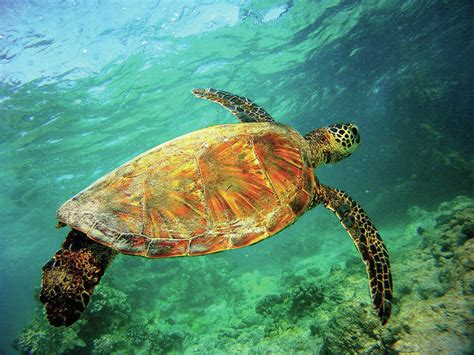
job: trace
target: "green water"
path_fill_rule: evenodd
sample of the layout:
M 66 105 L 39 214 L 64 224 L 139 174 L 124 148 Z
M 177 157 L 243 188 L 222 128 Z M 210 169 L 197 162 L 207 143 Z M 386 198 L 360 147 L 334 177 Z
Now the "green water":
M 196 1 L 49 1 L 44 3 L 0 0 L 0 4 L 0 192 L 1 219 L 0 352 L 13 354 L 12 342 L 33 318 L 36 322 L 29 339 L 39 352 L 145 352 L 315 352 L 381 350 L 366 344 L 385 344 L 385 350 L 435 352 L 451 348 L 454 353 L 472 352 L 472 281 L 463 276 L 472 265 L 462 260 L 472 257 L 469 247 L 455 239 L 454 257 L 439 261 L 432 249 L 455 232 L 472 237 L 472 200 L 453 201 L 457 195 L 473 196 L 474 172 L 472 134 L 474 127 L 474 9 L 469 1 Z M 235 118 L 221 107 L 195 98 L 189 90 L 198 87 L 215 87 L 251 98 L 268 111 L 275 119 L 304 133 L 335 122 L 355 122 L 359 127 L 363 142 L 350 159 L 315 171 L 321 181 L 349 192 L 370 214 L 391 251 L 395 282 L 395 312 L 388 329 L 392 342 L 378 324 L 362 322 L 355 309 L 371 313 L 365 271 L 351 242 L 333 214 L 321 207 L 306 213 L 294 226 L 253 247 L 203 257 L 166 260 L 151 260 L 122 256 L 110 267 L 97 291 L 96 306 L 81 324 L 59 334 L 39 321 L 37 297 L 42 265 L 51 257 L 65 237 L 65 231 L 54 229 L 56 209 L 67 199 L 114 168 L 142 152 L 175 137 L 211 125 L 236 122 Z M 329 336 L 345 321 L 356 331 L 356 340 L 337 345 Z M 450 318 L 437 338 L 445 347 L 429 342 L 422 324 Z M 292 306 L 299 292 L 310 294 L 321 292 L 325 298 L 307 307 Z M 444 287 L 444 292 L 417 290 L 404 285 L 403 274 L 414 284 L 421 280 Z M 455 222 L 434 220 L 442 214 L 454 217 Z M 257 306 L 266 300 L 272 305 L 263 310 Z M 367 336 L 364 329 L 386 338 Z M 425 253 L 436 260 L 416 258 Z M 411 308 L 422 317 L 414 320 Z M 441 302 L 449 307 L 432 309 Z

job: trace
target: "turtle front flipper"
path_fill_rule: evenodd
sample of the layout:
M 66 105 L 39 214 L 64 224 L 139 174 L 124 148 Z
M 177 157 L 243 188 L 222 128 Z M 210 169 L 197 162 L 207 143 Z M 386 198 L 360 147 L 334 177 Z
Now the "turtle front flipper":
M 354 242 L 364 261 L 369 278 L 369 284 L 372 302 L 383 325 L 387 322 L 391 314 L 392 298 L 392 280 L 390 268 L 389 255 L 387 250 L 377 230 L 363 209 L 347 194 L 340 190 L 320 185 L 316 197 L 316 203 L 324 203 L 325 207 L 334 212 L 340 221 L 342 225 L 350 235 Z
M 82 232 L 73 229 L 68 235 L 61 248 L 43 267 L 42 284 L 40 300 L 45 306 L 49 323 L 54 326 L 69 326 L 79 319 L 89 302 L 94 287 L 98 284 L 108 265 L 116 254 L 113 250 L 90 239 Z
M 210 88 L 208 89 L 193 89 L 192 91 L 195 96 L 201 98 L 218 103 L 229 111 L 242 122 L 274 122 L 274 119 L 262 108 L 247 98 L 235 95 L 228 92 Z

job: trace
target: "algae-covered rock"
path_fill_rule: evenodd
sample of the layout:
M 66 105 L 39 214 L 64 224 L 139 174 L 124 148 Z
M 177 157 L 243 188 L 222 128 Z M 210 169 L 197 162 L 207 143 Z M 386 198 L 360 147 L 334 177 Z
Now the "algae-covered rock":
M 22 330 L 18 337 L 13 344 L 14 349 L 18 350 L 22 354 L 34 354 L 65 353 L 74 349 L 82 348 L 86 346 L 85 342 L 79 337 L 77 327 L 73 327 L 65 329 L 61 329 L 50 327 L 41 314 L 36 316 L 29 326 Z
M 15 348 L 22 353 L 29 354 L 36 354 L 63 353 L 89 347 L 97 336 L 98 337 L 109 329 L 117 329 L 129 319 L 131 310 L 128 304 L 126 295 L 122 292 L 111 287 L 105 283 L 97 287 L 94 295 L 92 304 L 85 312 L 83 318 L 71 327 L 63 328 L 57 328 L 49 325 L 45 317 L 42 306 L 38 306 L 35 314 L 30 324 L 25 327 L 18 337 L 14 344 Z
M 298 318 L 303 316 L 308 313 L 310 313 L 318 306 L 322 304 L 324 300 L 322 289 L 313 284 L 308 283 L 304 283 L 299 285 L 291 291 L 290 296 L 290 303 L 289 312 L 290 316 L 294 318 Z
M 303 282 L 297 285 L 289 292 L 285 292 L 278 294 L 271 294 L 264 297 L 257 303 L 256 312 L 262 315 L 270 317 L 276 320 L 280 320 L 288 318 L 291 322 L 310 313 L 319 305 L 323 303 L 324 297 L 322 290 L 315 285 L 307 282 Z
M 119 337 L 113 334 L 104 334 L 99 336 L 93 340 L 93 347 L 92 354 L 102 355 L 109 354 L 119 351 L 120 349 L 124 349 L 128 348 L 127 338 Z
M 282 319 L 287 315 L 288 309 L 288 296 L 290 295 L 286 294 L 274 294 L 268 295 L 262 298 L 257 304 L 256 308 L 256 312 L 264 316 L 270 317 L 277 320 Z
M 420 298 L 424 300 L 428 299 L 432 297 L 441 297 L 446 293 L 449 288 L 449 283 L 442 281 L 442 277 L 440 276 L 441 272 L 438 270 L 434 270 L 430 278 L 424 278 L 419 281 L 415 286 L 415 290 L 417 294 Z
M 85 313 L 85 319 L 88 324 L 92 323 L 93 327 L 103 329 L 109 328 L 113 329 L 127 322 L 130 318 L 131 312 L 131 308 L 128 301 L 128 297 L 125 293 L 118 289 L 110 287 L 108 284 L 102 284 L 97 286 L 95 294 L 93 296 L 93 300 Z
M 335 354 L 345 353 L 350 349 L 350 353 L 359 353 L 382 352 L 386 349 L 382 341 L 382 335 L 383 329 L 378 319 L 372 313 L 369 305 L 355 302 L 352 302 L 340 305 L 329 322 L 319 329 L 319 333 L 322 337 L 324 341 L 322 349 L 322 353 Z
M 103 355 L 114 353 L 136 353 L 163 354 L 173 351 L 177 351 L 181 349 L 184 336 L 178 333 L 165 333 L 155 328 L 144 325 L 134 324 L 130 327 L 125 326 L 119 330 L 111 333 L 103 334 L 93 340 L 92 354 Z
M 412 283 L 414 292 L 400 298 L 399 312 L 392 322 L 404 325 L 399 338 L 392 346 L 393 351 L 402 352 L 443 353 L 471 353 L 474 348 L 472 342 L 472 331 L 474 324 L 474 318 L 472 314 L 474 276 L 472 272 L 474 249 L 474 243 L 472 237 L 472 225 L 474 221 L 474 201 L 466 197 L 458 197 L 449 202 L 442 203 L 436 212 L 431 213 L 432 225 L 425 230 L 418 245 L 405 255 L 402 262 L 395 269 L 395 274 L 401 274 L 405 283 Z
M 59 354 L 73 352 L 77 352 L 98 354 L 125 353 L 133 353 L 137 351 L 145 353 L 167 353 L 181 348 L 185 336 L 181 333 L 176 331 L 165 331 L 161 329 L 161 325 L 157 325 L 150 321 L 144 323 L 143 319 L 133 313 L 126 294 L 107 283 L 103 283 L 97 287 L 90 306 L 86 311 L 81 319 L 72 326 L 67 328 L 57 328 L 50 326 L 46 320 L 41 307 L 37 309 L 36 315 L 32 321 L 20 334 L 14 345 L 17 350 L 25 354 Z

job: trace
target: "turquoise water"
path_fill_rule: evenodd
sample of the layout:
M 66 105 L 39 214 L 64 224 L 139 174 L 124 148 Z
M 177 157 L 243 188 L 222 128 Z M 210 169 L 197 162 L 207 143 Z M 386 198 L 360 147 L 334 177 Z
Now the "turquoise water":
M 0 353 L 31 352 L 46 353 L 275 352 L 407 351 L 471 353 L 473 290 L 473 200 L 474 166 L 473 162 L 474 64 L 474 8 L 470 1 L 216 1 L 0 1 L 0 163 L 1 218 Z M 359 127 L 363 142 L 353 156 L 337 164 L 318 169 L 315 174 L 325 183 L 345 190 L 367 210 L 391 251 L 395 289 L 394 315 L 385 328 L 373 321 L 364 268 L 351 242 L 332 213 L 320 207 L 306 213 L 294 226 L 255 246 L 204 257 L 158 260 L 121 256 L 109 267 L 83 320 L 62 333 L 46 326 L 38 300 L 42 266 L 59 247 L 67 232 L 55 229 L 55 211 L 64 201 L 106 173 L 140 153 L 177 136 L 211 125 L 236 122 L 235 118 L 221 107 L 195 98 L 190 90 L 196 87 L 214 87 L 251 98 L 268 111 L 279 122 L 290 125 L 303 134 L 334 122 L 355 122 Z

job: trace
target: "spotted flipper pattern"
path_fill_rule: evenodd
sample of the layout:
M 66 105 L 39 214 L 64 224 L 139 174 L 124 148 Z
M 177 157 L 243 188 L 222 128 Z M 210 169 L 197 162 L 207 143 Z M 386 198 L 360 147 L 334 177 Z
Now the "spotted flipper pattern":
M 392 298 L 392 280 L 390 268 L 389 255 L 384 243 L 375 227 L 365 212 L 352 198 L 342 191 L 337 189 L 319 185 L 319 190 L 315 202 L 324 204 L 324 206 L 334 212 L 342 224 L 353 240 L 365 264 L 369 279 L 369 284 L 372 302 L 383 325 L 387 322 L 391 314 Z
M 245 97 L 238 96 L 225 91 L 218 90 L 210 88 L 211 89 L 193 89 L 192 93 L 197 97 L 218 103 L 229 111 L 242 122 L 274 122 L 273 118 L 262 108 Z
M 50 324 L 57 327 L 62 326 L 69 326 L 79 319 L 89 302 L 94 287 L 98 284 L 108 265 L 116 254 L 113 250 L 91 240 L 83 233 L 73 229 L 68 235 L 61 248 L 43 267 L 42 286 L 39 300 L 45 305 L 47 317 Z

